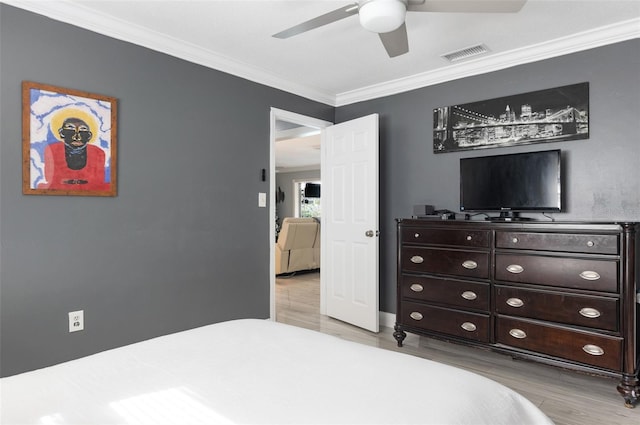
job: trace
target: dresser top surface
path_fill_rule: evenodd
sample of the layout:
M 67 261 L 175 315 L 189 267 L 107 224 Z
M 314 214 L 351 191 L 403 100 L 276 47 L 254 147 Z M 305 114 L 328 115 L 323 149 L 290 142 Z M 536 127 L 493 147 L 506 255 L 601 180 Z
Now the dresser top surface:
M 640 223 L 636 222 L 599 222 L 595 221 L 591 222 L 573 221 L 539 221 L 535 220 L 515 221 L 464 220 L 448 220 L 425 218 L 401 218 L 397 220 L 398 224 L 405 226 L 438 227 L 438 228 L 457 227 L 455 228 L 467 227 L 493 229 L 499 229 L 513 231 L 542 231 L 546 230 L 553 231 L 611 231 L 615 232 L 627 229 L 631 231 L 638 231 L 640 227 Z

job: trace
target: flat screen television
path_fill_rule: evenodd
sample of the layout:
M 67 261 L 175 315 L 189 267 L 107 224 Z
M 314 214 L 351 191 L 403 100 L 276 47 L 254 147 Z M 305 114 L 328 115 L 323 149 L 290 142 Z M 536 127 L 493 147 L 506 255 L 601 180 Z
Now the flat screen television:
M 307 198 L 320 198 L 320 195 L 321 185 L 317 183 L 306 183 L 304 190 L 304 196 Z
M 518 220 L 520 212 L 561 212 L 561 150 L 552 150 L 460 159 L 460 210 L 466 212 L 501 212 L 497 219 Z

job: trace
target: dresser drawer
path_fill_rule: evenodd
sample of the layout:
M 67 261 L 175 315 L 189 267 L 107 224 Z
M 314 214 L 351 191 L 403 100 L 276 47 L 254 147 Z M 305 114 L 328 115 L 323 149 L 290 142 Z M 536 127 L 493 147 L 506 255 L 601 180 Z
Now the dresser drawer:
M 529 322 L 510 318 L 498 317 L 496 321 L 496 341 L 501 344 L 537 352 L 585 364 L 616 371 L 620 371 L 622 366 L 622 338 L 561 328 L 549 325 Z
M 489 342 L 489 316 L 485 315 L 442 308 L 407 301 L 401 304 L 401 320 L 404 325 L 416 327 L 426 330 L 450 335 L 482 342 Z
M 489 231 L 481 230 L 445 229 L 434 229 L 415 227 L 404 227 L 401 233 L 401 241 L 404 243 L 414 243 L 436 245 L 444 245 L 465 247 L 478 248 L 489 248 L 490 236 Z
M 495 261 L 495 276 L 496 280 L 524 283 L 528 283 L 570 288 L 612 292 L 618 292 L 618 262 L 614 260 L 598 260 L 526 255 L 496 254 Z
M 411 298 L 440 304 L 444 304 L 456 307 L 485 311 L 489 311 L 489 285 L 488 284 L 432 277 L 402 275 L 401 280 L 401 296 L 404 298 Z
M 559 233 L 536 233 L 496 231 L 496 248 L 503 248 L 552 251 L 584 253 L 611 254 L 618 254 L 618 235 L 612 235 L 567 234 Z
M 468 251 L 404 246 L 401 254 L 402 258 L 401 265 L 403 271 L 423 273 L 446 274 L 450 275 L 488 279 L 489 275 L 489 252 Z
M 618 317 L 619 303 L 617 298 L 611 298 L 532 290 L 502 286 L 496 286 L 494 290 L 495 296 L 495 309 L 496 313 L 575 325 L 611 331 L 618 331 Z

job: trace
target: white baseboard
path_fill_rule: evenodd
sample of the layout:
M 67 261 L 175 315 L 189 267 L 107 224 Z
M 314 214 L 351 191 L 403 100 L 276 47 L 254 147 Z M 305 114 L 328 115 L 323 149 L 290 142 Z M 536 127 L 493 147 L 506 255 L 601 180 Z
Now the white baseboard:
M 393 329 L 395 325 L 396 319 L 396 314 L 380 311 L 379 314 L 379 322 L 380 326 L 391 328 Z

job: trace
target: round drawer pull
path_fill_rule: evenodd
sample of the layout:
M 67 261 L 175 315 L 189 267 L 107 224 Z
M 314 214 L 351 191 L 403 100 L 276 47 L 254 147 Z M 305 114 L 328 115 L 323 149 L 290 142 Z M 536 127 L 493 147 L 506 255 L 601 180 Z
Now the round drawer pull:
M 592 241 L 590 239 L 587 243 L 588 248 L 589 247 L 592 247 L 596 244 Z
M 461 326 L 461 328 L 465 330 L 465 331 L 472 332 L 476 330 L 477 329 L 476 325 L 470 322 L 464 322 Z
M 601 276 L 597 273 L 597 272 L 593 271 L 586 270 L 582 272 L 579 275 L 581 278 L 586 280 L 593 281 L 600 279 Z
M 416 264 L 420 264 L 424 262 L 424 258 L 421 256 L 415 255 L 417 256 L 412 256 L 410 260 L 411 262 Z
M 587 344 L 582 347 L 583 351 L 587 353 L 588 354 L 595 356 L 599 356 L 604 355 L 604 349 L 596 345 L 591 344 Z
M 522 265 L 515 264 L 511 264 L 506 267 L 506 270 L 511 273 L 516 274 L 522 273 L 524 271 L 524 267 L 520 266 Z
M 462 263 L 462 267 L 472 270 L 478 267 L 478 265 L 475 261 L 469 260 L 467 260 Z
M 463 298 L 467 300 L 473 300 L 477 299 L 477 295 L 475 292 L 471 291 L 465 291 L 461 294 L 462 298 Z
M 410 286 L 410 289 L 415 292 L 421 292 L 425 289 L 424 288 L 421 284 L 415 283 Z
M 467 235 L 466 238 L 467 241 L 471 241 L 472 240 L 472 236 L 471 235 Z
M 414 238 L 419 238 L 420 236 L 420 234 L 419 233 L 415 233 L 414 236 Z
M 601 316 L 601 315 L 600 311 L 594 308 L 586 307 L 579 310 L 579 313 L 583 316 L 587 318 L 597 318 Z
M 421 313 L 417 312 L 412 312 L 410 315 L 411 318 L 417 321 L 419 321 L 423 319 L 423 315 Z
M 514 244 L 519 242 L 519 241 L 517 237 L 514 237 L 513 236 L 512 241 Z
M 523 339 L 527 337 L 526 333 L 523 330 L 515 328 L 509 331 L 509 334 L 513 337 L 519 339 Z
M 521 299 L 517 298 L 510 298 L 506 300 L 506 304 L 507 304 L 512 307 L 518 308 L 524 306 L 524 302 Z

